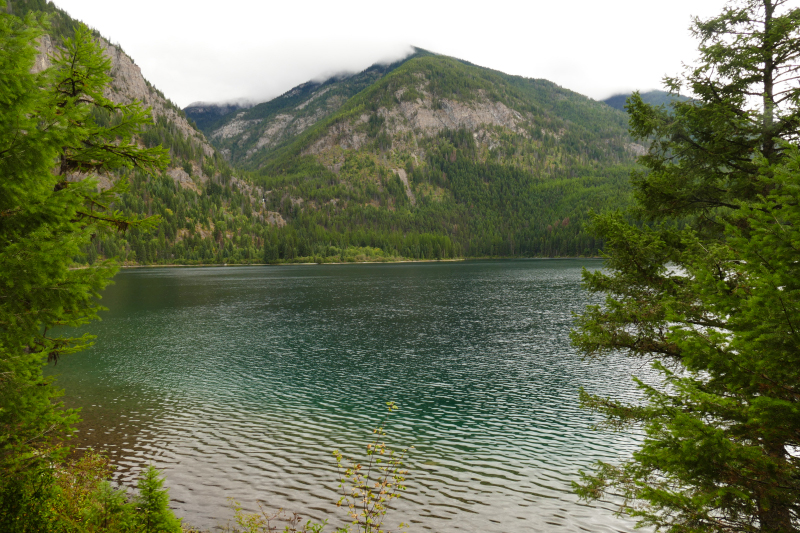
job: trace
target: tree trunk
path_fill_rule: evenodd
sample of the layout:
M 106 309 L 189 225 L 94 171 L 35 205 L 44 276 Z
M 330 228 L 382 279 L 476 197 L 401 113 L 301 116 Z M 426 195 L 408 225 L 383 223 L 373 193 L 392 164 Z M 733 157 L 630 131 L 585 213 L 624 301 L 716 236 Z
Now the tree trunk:
M 768 485 L 757 491 L 758 517 L 760 524 L 760 532 L 765 533 L 793 533 L 797 531 L 792 526 L 790 502 L 785 501 L 783 490 L 774 490 L 774 486 L 789 486 L 789 481 L 784 479 L 785 466 L 787 454 L 783 443 L 765 443 L 764 450 L 767 455 L 778 467 L 777 475 L 771 479 Z M 772 476 L 764 476 L 768 479 Z

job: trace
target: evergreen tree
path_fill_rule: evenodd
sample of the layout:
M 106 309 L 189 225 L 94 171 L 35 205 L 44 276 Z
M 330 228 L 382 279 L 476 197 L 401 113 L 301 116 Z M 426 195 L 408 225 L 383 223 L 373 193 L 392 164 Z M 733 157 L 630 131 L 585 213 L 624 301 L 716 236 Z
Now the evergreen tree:
M 91 174 L 122 166 L 154 169 L 166 166 L 166 154 L 160 149 L 140 150 L 131 137 L 148 120 L 140 105 L 118 106 L 103 97 L 109 63 L 85 26 L 79 28 L 56 57 L 53 67 L 37 75 L 30 72 L 36 56 L 42 21 L 29 16 L 25 20 L 0 12 L 0 528 L 4 531 L 35 531 L 46 527 L 46 500 L 52 487 L 49 463 L 58 457 L 56 444 L 69 435 L 77 416 L 53 403 L 59 392 L 42 373 L 42 364 L 85 347 L 91 337 L 72 338 L 51 334 L 53 327 L 81 325 L 97 317 L 99 294 L 116 270 L 112 262 L 105 261 L 85 270 L 70 270 L 71 262 L 104 226 L 120 229 L 142 222 L 119 215 L 110 204 L 113 195 L 125 190 L 124 181 L 108 191 L 99 191 Z M 111 127 L 100 127 L 94 118 L 105 112 L 113 118 Z
M 163 488 L 164 480 L 159 477 L 159 473 L 153 466 L 149 466 L 142 472 L 138 485 L 139 493 L 134 501 L 137 511 L 138 526 L 136 530 L 142 533 L 181 533 L 180 520 L 176 518 L 168 506 L 169 502 L 168 491 Z
M 700 41 L 700 63 L 682 78 L 666 80 L 673 93 L 688 87 L 693 100 L 675 101 L 671 110 L 646 105 L 636 94 L 628 102 L 632 135 L 651 142 L 649 151 L 640 161 L 646 170 L 634 176 L 638 204 L 634 213 L 649 224 L 636 228 L 618 214 L 596 217 L 593 228 L 606 242 L 608 271 L 583 274 L 588 290 L 607 293 L 605 305 L 590 307 L 579 319 L 572 341 L 589 357 L 617 350 L 652 362 L 664 378 L 660 386 L 639 382 L 646 402 L 630 405 L 581 392 L 583 404 L 606 414 L 611 425 L 640 424 L 647 433 L 643 444 L 630 461 L 620 466 L 601 463 L 593 474 L 585 474 L 577 492 L 585 498 L 598 498 L 607 491 L 624 496 L 622 510 L 640 519 L 639 523 L 674 532 L 721 531 L 791 532 L 800 530 L 800 302 L 798 267 L 800 260 L 798 189 L 800 182 L 800 157 L 796 145 L 800 131 L 800 11 L 784 0 L 742 0 L 730 3 L 720 16 L 693 24 Z

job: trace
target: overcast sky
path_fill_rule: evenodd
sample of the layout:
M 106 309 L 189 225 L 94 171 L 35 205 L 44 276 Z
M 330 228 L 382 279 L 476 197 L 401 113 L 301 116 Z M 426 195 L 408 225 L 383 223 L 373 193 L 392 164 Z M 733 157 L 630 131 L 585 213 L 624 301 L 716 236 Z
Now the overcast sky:
M 534 78 L 544 78 L 598 100 L 619 92 L 660 88 L 662 76 L 680 73 L 682 63 L 694 61 L 697 43 L 688 32 L 692 16 L 704 18 L 720 13 L 724 0 L 672 0 L 666 3 L 649 0 L 493 0 L 481 2 L 422 0 L 374 1 L 334 0 L 190 0 L 55 0 L 55 4 L 117 43 L 139 64 L 145 77 L 182 108 L 195 101 L 223 101 L 243 98 L 264 102 L 301 83 L 341 72 L 357 72 L 374 63 L 403 57 L 413 45 L 504 72 Z

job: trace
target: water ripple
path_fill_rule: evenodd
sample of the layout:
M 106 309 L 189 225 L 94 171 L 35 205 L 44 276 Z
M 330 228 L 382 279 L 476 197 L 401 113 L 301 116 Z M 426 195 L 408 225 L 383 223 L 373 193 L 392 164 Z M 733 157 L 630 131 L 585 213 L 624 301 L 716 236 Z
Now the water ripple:
M 518 261 L 439 264 L 123 271 L 102 302 L 112 310 L 90 330 L 99 336 L 94 349 L 57 366 L 70 403 L 84 406 L 79 445 L 105 448 L 119 466 L 118 481 L 131 485 L 142 466 L 152 463 L 166 472 L 176 510 L 192 524 L 210 528 L 230 517 L 226 497 L 233 497 L 254 511 L 256 499 L 273 509 L 287 508 L 310 518 L 336 517 L 336 472 L 331 453 L 334 448 L 351 455 L 360 451 L 383 414 L 377 408 L 390 399 L 403 406 L 388 427 L 391 446 L 412 446 L 409 487 L 389 520 L 410 522 L 412 531 L 558 532 L 593 531 L 632 531 L 632 523 L 612 517 L 613 503 L 583 505 L 571 493 L 570 482 L 597 460 L 616 461 L 629 455 L 641 436 L 592 431 L 598 416 L 577 408 L 577 387 L 632 401 L 639 397 L 630 379 L 630 361 L 612 357 L 599 362 L 583 361 L 568 344 L 572 315 L 588 302 L 579 284 L 581 266 L 600 267 L 592 261 Z M 648 368 L 635 368 L 637 374 L 647 377 Z

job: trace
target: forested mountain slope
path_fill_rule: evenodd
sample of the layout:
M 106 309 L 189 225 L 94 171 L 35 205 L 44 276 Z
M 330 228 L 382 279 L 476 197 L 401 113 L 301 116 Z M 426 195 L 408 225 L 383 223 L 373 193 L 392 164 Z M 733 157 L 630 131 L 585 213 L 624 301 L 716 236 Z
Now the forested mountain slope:
M 238 111 L 247 109 L 255 105 L 247 101 L 238 101 L 222 103 L 196 102 L 189 105 L 183 110 L 188 118 L 202 131 L 205 131 L 228 115 L 234 114 Z
M 291 230 L 272 236 L 264 251 L 269 260 L 291 259 L 292 255 L 328 255 L 329 247 L 370 246 L 405 257 L 576 255 L 597 253 L 598 243 L 582 229 L 590 211 L 625 206 L 628 196 L 628 173 L 642 147 L 632 143 L 626 133 L 626 114 L 549 82 L 510 76 L 451 58 L 427 53 L 408 58 L 341 105 L 337 111 L 296 133 L 284 131 L 284 141 L 248 148 L 256 137 L 263 139 L 282 118 L 291 123 L 284 96 L 260 106 L 272 106 L 272 118 L 254 119 L 253 111 L 241 112 L 210 133 L 212 142 L 252 171 L 251 180 L 268 191 L 263 200 L 268 209 L 279 213 Z M 314 103 L 322 88 L 307 84 L 289 92 L 294 108 Z M 221 140 L 221 133 L 236 126 L 236 134 Z
M 269 101 L 244 109 L 237 105 L 221 104 L 216 106 L 202 103 L 189 105 L 184 111 L 214 142 L 227 159 L 236 165 L 250 167 L 253 159 L 271 152 L 276 148 L 287 144 L 316 123 L 339 110 L 348 100 L 411 58 L 426 56 L 431 54 L 423 49 L 416 49 L 411 56 L 390 64 L 375 64 L 359 73 L 332 77 L 324 81 L 308 81 Z
M 255 187 L 241 180 L 180 109 L 144 78 L 138 66 L 118 45 L 112 44 L 95 30 L 95 35 L 110 61 L 111 82 L 104 93 L 106 97 L 119 104 L 138 100 L 151 109 L 154 124 L 145 127 L 140 136 L 140 142 L 146 146 L 162 145 L 169 150 L 171 161 L 169 168 L 162 175 L 151 175 L 136 171 L 120 171 L 113 175 L 96 176 L 100 187 L 105 187 L 125 176 L 130 182 L 130 190 L 121 196 L 114 207 L 127 215 L 159 216 L 161 220 L 154 230 L 147 232 L 132 230 L 124 234 L 98 233 L 85 256 L 74 258 L 79 263 L 92 262 L 99 256 L 115 256 L 127 263 L 221 262 L 229 255 L 235 261 L 260 261 L 263 255 L 258 237 L 265 226 L 277 222 L 278 214 L 265 211 L 261 200 L 263 194 Z M 14 14 L 23 17 L 30 13 L 38 16 L 47 15 L 49 33 L 39 43 L 40 52 L 35 69 L 42 70 L 51 65 L 50 56 L 59 53 L 59 47 L 65 39 L 72 37 L 79 22 L 50 2 L 43 0 L 14 0 L 10 7 Z M 114 116 L 96 116 L 96 120 L 103 126 L 115 121 Z M 227 247 L 214 235 L 226 227 Z M 91 176 L 79 175 L 70 179 L 84 179 Z
M 662 90 L 654 90 L 645 92 L 639 94 L 646 104 L 657 106 L 663 105 L 668 106 L 674 100 L 684 101 L 689 99 L 687 97 L 674 95 Z M 602 101 L 612 107 L 624 112 L 627 99 L 632 93 L 619 93 Z
M 590 211 L 625 206 L 629 197 L 628 174 L 641 147 L 629 142 L 625 114 L 544 80 L 515 77 L 421 50 L 391 65 L 377 65 L 353 76 L 304 84 L 271 101 L 248 108 L 232 105 L 231 112 L 206 106 L 203 117 L 207 135 L 203 135 L 189 118 L 142 77 L 133 60 L 98 35 L 111 60 L 112 83 L 107 96 L 122 102 L 139 99 L 152 108 L 155 124 L 142 130 L 141 142 L 148 146 L 163 144 L 172 156 L 172 166 L 161 175 L 127 172 L 131 187 L 115 207 L 127 214 L 160 215 L 161 222 L 153 232 L 130 231 L 126 234 L 99 234 L 81 262 L 91 262 L 98 256 L 115 256 L 128 263 L 237 263 L 297 261 L 337 261 L 499 256 L 556 256 L 596 254 L 600 245 L 582 229 Z M 12 5 L 18 14 L 34 11 L 50 13 L 52 40 L 42 42 L 42 67 L 77 22 L 44 0 L 18 0 Z M 119 176 L 99 176 L 100 185 Z

